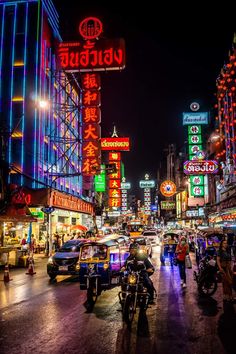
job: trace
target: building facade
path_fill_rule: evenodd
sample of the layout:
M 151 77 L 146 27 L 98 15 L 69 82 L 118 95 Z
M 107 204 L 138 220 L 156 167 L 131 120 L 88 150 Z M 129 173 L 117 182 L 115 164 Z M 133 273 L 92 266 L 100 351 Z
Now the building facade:
M 79 75 L 65 72 L 57 67 L 57 46 L 62 40 L 59 31 L 59 18 L 52 0 L 2 0 L 0 4 L 0 110 L 1 160 L 6 166 L 0 168 L 1 179 L 0 204 L 0 224 L 9 221 L 19 221 L 24 219 L 12 207 L 10 215 L 6 218 L 6 210 L 1 209 L 7 193 L 11 193 L 9 186 L 16 186 L 27 203 L 38 222 L 33 224 L 33 231 L 37 236 L 49 234 L 56 232 L 70 232 L 70 225 L 86 223 L 87 229 L 92 226 L 93 205 L 91 204 L 92 196 L 83 198 L 83 179 L 81 174 L 82 164 L 82 119 L 80 105 L 82 98 Z M 38 218 L 41 213 L 41 207 L 52 206 L 54 210 L 49 217 Z M 27 231 L 27 225 L 22 223 L 21 236 Z M 0 227 L 0 234 L 5 233 L 9 235 L 8 229 Z M 8 192 L 4 194 L 4 185 L 8 187 Z

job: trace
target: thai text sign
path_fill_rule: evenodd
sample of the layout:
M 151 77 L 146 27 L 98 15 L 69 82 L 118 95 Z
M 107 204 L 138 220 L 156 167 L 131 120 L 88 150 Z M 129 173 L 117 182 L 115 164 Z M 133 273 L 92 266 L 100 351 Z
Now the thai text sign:
M 208 112 L 189 112 L 185 113 L 184 111 L 183 116 L 183 125 L 201 124 L 208 124 Z
M 176 203 L 171 201 L 161 201 L 161 209 L 164 210 L 172 210 L 176 208 Z
M 121 189 L 126 189 L 124 190 L 129 189 L 131 188 L 131 183 L 129 182 L 121 182 Z
M 129 138 L 120 138 L 113 137 L 115 138 L 110 137 L 112 138 L 101 138 L 101 150 L 108 150 L 125 151 L 129 151 L 130 149 L 130 143 Z
M 125 65 L 125 43 L 123 39 L 117 39 L 109 40 L 101 39 L 97 41 L 65 42 L 59 43 L 58 50 L 57 48 L 58 67 L 66 71 L 74 72 L 83 71 L 96 71 L 115 70 L 119 70 L 124 69 Z
M 186 161 L 184 164 L 184 173 L 187 174 L 194 174 L 198 175 L 199 174 L 213 174 L 217 173 L 218 169 L 218 165 L 217 161 L 213 160 L 194 160 L 190 161 Z
M 139 184 L 140 188 L 151 188 L 155 187 L 155 181 L 153 180 L 141 180 L 140 182 L 139 180 Z

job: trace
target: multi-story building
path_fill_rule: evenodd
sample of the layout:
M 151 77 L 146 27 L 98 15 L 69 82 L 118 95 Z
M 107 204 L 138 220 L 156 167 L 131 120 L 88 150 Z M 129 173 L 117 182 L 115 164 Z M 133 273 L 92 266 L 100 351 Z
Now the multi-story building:
M 68 212 L 61 215 L 62 224 L 71 223 L 71 217 L 69 213 L 74 211 L 88 214 L 92 214 L 92 205 L 86 201 L 81 199 L 82 195 L 81 154 L 81 116 L 80 109 L 81 93 L 76 74 L 69 74 L 57 69 L 56 52 L 57 44 L 62 41 L 59 31 L 59 21 L 57 12 L 51 0 L 1 0 L 0 5 L 0 103 L 2 146 L 4 154 L 1 159 L 6 161 L 9 168 L 8 183 L 31 188 L 31 205 L 37 206 L 48 205 Z M 45 189 L 45 194 L 40 201 L 37 193 L 39 189 Z M 58 219 L 53 213 L 55 231 Z M 73 215 L 74 219 L 79 216 Z
M 230 227 L 235 229 L 236 215 L 236 137 L 235 133 L 236 119 L 236 38 L 234 38 L 233 45 L 229 53 L 229 58 L 222 68 L 216 82 L 217 88 L 217 99 L 218 101 L 216 105 L 217 110 L 216 119 L 216 128 L 209 138 L 210 143 L 209 148 L 212 157 L 218 159 L 220 167 L 220 174 L 214 178 L 212 178 L 212 188 L 215 189 L 215 202 L 211 207 L 211 212 L 209 216 L 210 225 L 217 226 Z

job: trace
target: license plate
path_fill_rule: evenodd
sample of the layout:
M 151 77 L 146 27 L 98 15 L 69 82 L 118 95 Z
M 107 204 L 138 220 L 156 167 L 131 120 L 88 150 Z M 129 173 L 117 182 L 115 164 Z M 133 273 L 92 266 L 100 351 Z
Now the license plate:
M 68 270 L 68 266 L 59 266 L 59 271 L 67 271 Z

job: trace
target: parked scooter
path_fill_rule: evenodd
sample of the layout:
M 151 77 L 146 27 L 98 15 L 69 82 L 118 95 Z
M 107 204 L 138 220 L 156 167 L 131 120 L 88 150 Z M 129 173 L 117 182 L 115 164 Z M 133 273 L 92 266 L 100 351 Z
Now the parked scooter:
M 215 256 L 211 257 L 212 256 L 205 256 L 200 260 L 198 272 L 194 271 L 194 279 L 197 283 L 198 289 L 198 291 L 200 295 L 209 297 L 211 296 L 216 292 L 219 280 L 220 280 L 219 275 L 217 264 Z

